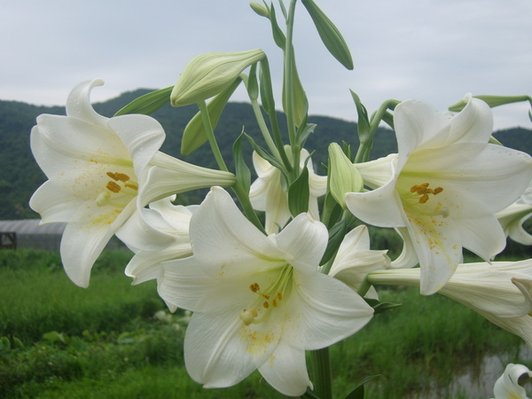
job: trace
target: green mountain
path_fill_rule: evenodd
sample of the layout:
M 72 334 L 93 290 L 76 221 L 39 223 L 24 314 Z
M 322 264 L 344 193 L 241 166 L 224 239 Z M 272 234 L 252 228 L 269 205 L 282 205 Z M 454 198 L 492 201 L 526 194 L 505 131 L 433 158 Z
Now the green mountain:
M 16 219 L 38 217 L 28 206 L 29 198 L 38 186 L 46 180 L 36 163 L 31 153 L 29 143 L 30 132 L 37 116 L 43 113 L 64 115 L 64 107 L 46 107 L 11 101 L 0 101 L 0 168 L 3 172 L 0 178 L 0 219 Z M 317 166 L 320 174 L 325 174 L 324 164 L 326 160 L 327 146 L 332 141 L 340 143 L 345 142 L 351 144 L 355 149 L 358 144 L 355 123 L 323 116 L 311 116 L 309 121 L 318 125 L 308 140 L 306 147 L 310 152 L 314 151 L 313 160 Z M 179 151 L 182 132 L 189 120 L 196 112 L 196 107 L 192 106 L 175 109 L 166 105 L 152 115 L 165 127 L 167 138 L 161 150 L 190 162 L 211 167 L 216 167 L 207 144 L 190 156 L 181 158 Z M 257 142 L 262 143 L 250 104 L 242 103 L 228 103 L 215 131 L 225 160 L 230 160 L 232 144 L 244 128 Z M 497 132 L 496 137 L 506 145 L 530 153 L 532 152 L 532 131 L 518 128 Z M 120 108 L 135 98 L 150 90 L 141 89 L 124 93 L 119 97 L 94 105 L 95 109 L 103 115 L 110 116 Z M 394 133 L 386 129 L 379 129 L 376 136 L 372 158 L 376 158 L 397 150 Z M 251 148 L 247 146 L 246 156 L 250 159 Z M 279 114 L 281 125 L 283 116 Z

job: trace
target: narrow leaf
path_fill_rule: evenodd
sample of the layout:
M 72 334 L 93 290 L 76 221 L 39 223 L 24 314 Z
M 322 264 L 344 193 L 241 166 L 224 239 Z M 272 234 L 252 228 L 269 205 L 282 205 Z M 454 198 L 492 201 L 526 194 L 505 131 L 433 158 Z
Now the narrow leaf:
M 207 141 L 207 136 L 205 133 L 200 111 L 194 115 L 185 128 L 183 134 L 181 145 L 181 153 L 184 155 L 188 155 L 196 150 Z M 242 80 L 238 77 L 236 81 L 216 96 L 207 104 L 207 108 L 213 129 L 215 129 L 223 110 L 229 99 Z
M 357 126 L 360 143 L 366 143 L 370 138 L 370 124 L 367 111 L 365 107 L 362 103 L 358 95 L 354 91 L 350 90 L 353 99 L 357 110 L 358 118 Z
M 271 80 L 267 58 L 260 61 L 259 82 L 261 103 L 268 113 L 275 112 L 275 103 L 272 89 L 271 84 Z
M 309 195 L 308 169 L 304 167 L 300 175 L 290 186 L 288 192 L 288 203 L 291 214 L 295 216 L 301 213 L 308 211 Z
M 349 70 L 352 70 L 354 66 L 352 58 L 348 47 L 343 37 L 340 32 L 330 19 L 326 15 L 316 4 L 313 0 L 302 0 L 303 5 L 304 5 L 311 17 L 322 41 L 333 57 L 337 59 L 343 66 Z
M 259 94 L 259 90 L 256 73 L 257 65 L 258 64 L 253 64 L 250 69 L 249 74 L 247 81 L 247 88 L 250 99 L 255 100 L 257 99 Z
M 481 95 L 476 95 L 472 97 L 482 100 L 487 103 L 491 108 L 503 105 L 519 102 L 530 101 L 531 97 L 526 95 L 508 96 Z M 466 99 L 463 99 L 448 107 L 449 111 L 458 112 L 462 110 L 468 102 Z
M 144 114 L 148 115 L 151 114 L 170 102 L 170 94 L 174 86 L 170 86 L 165 88 L 153 91 L 137 98 L 117 111 L 114 116 L 129 114 Z
M 275 167 L 281 170 L 281 171 L 284 170 L 283 167 L 276 158 L 266 151 L 256 143 L 252 137 L 247 134 L 245 134 L 245 136 L 251 145 L 254 151 L 258 153 L 258 155 L 259 155 L 266 160 Z
M 315 130 L 318 124 L 306 123 L 304 127 L 302 128 L 300 132 L 298 132 L 299 144 L 302 147 L 304 147 L 304 144 L 308 138 Z
M 295 57 L 292 57 L 289 65 L 291 77 L 291 87 L 287 88 L 287 84 L 283 84 L 283 91 L 282 95 L 283 105 L 283 109 L 287 112 L 288 95 L 287 90 L 289 90 L 293 97 L 293 112 L 294 122 L 297 127 L 302 126 L 307 117 L 308 107 L 308 101 L 297 71 L 295 61 Z
M 233 152 L 235 171 L 236 178 L 237 182 L 245 191 L 249 193 L 250 184 L 251 180 L 251 174 L 249 169 L 244 159 L 242 148 L 242 144 L 245 134 L 243 130 L 242 132 L 235 141 L 233 145 Z
M 285 49 L 286 43 L 286 39 L 285 35 L 279 26 L 277 22 L 275 9 L 273 5 L 273 3 L 270 7 L 270 19 L 272 30 L 273 37 L 275 42 L 277 46 L 283 50 Z
M 378 374 L 377 375 L 373 375 L 364 377 L 351 392 L 347 395 L 345 399 L 364 399 L 365 395 L 364 385 L 368 382 L 382 375 Z

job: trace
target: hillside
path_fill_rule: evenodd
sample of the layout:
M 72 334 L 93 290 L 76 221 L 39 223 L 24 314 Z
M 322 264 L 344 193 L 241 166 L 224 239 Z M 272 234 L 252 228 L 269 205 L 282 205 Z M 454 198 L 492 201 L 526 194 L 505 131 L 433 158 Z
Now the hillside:
M 46 107 L 11 101 L 0 101 L 0 167 L 3 172 L 0 178 L 0 219 L 18 219 L 38 216 L 28 208 L 28 201 L 31 195 L 40 184 L 45 181 L 45 177 L 35 163 L 29 147 L 29 134 L 37 116 L 43 113 L 64 114 L 64 107 Z M 358 142 L 356 135 L 356 124 L 338 119 L 321 116 L 314 116 L 309 118 L 311 122 L 319 125 L 309 139 L 306 148 L 315 152 L 313 159 L 318 166 L 321 174 L 325 174 L 323 167 L 329 141 L 346 142 L 356 146 Z M 226 108 L 215 132 L 220 139 L 220 147 L 226 159 L 230 158 L 232 144 L 243 128 L 259 142 L 261 141 L 250 105 L 243 103 L 229 103 Z M 192 106 L 176 109 L 165 106 L 152 115 L 165 127 L 167 137 L 162 150 L 174 156 L 178 156 L 182 131 L 189 120 L 196 113 L 196 108 Z M 532 152 L 532 132 L 525 129 L 511 129 L 496 133 L 497 138 L 508 146 L 528 152 Z M 148 90 L 138 90 L 124 93 L 120 96 L 105 102 L 95 104 L 95 109 L 101 114 L 110 116 L 121 107 Z M 390 130 L 380 129 L 376 137 L 373 159 L 397 150 L 394 135 Z M 190 162 L 207 166 L 215 167 L 209 148 L 206 144 L 190 157 L 181 157 Z M 247 152 L 249 158 L 250 149 L 248 145 Z

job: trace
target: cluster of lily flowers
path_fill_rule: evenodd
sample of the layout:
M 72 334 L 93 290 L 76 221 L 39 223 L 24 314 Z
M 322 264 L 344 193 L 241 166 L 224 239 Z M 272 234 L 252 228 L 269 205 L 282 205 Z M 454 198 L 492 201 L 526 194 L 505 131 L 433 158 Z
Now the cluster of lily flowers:
M 160 123 L 146 113 L 121 112 L 109 118 L 95 112 L 90 101 L 91 89 L 104 83 L 94 79 L 75 86 L 66 101 L 66 116 L 40 115 L 31 133 L 31 150 L 48 179 L 33 195 L 29 205 L 42 217 L 42 223 L 66 222 L 60 250 L 66 275 L 78 286 L 88 287 L 92 266 L 114 234 L 135 254 L 124 270 L 137 284 L 156 279 L 158 292 L 170 310 L 183 309 L 192 312 L 184 340 L 185 365 L 191 377 L 206 387 L 227 387 L 238 383 L 257 369 L 270 385 L 287 396 L 300 396 L 313 386 L 306 365 L 306 352 L 326 348 L 360 330 L 373 318 L 378 286 L 416 285 L 424 295 L 440 293 L 480 313 L 491 322 L 532 344 L 532 259 L 504 263 L 492 260 L 505 248 L 507 236 L 524 245 L 532 245 L 532 236 L 522 227 L 532 213 L 532 160 L 529 155 L 492 142 L 493 118 L 489 103 L 467 95 L 457 113 L 439 112 L 421 101 L 398 101 L 386 109 L 397 138 L 398 152 L 376 160 L 354 159 L 335 142 L 329 146 L 328 176 L 316 175 L 309 152 L 303 147 L 306 119 L 297 117 L 297 96 L 284 95 L 289 130 L 297 128 L 288 146 L 264 134 L 268 151 L 255 144 L 252 161 L 257 177 L 249 186 L 242 183 L 242 167 L 232 174 L 218 157 L 219 170 L 190 164 L 160 151 L 166 135 Z M 254 68 L 260 63 L 262 79 L 267 71 L 262 50 L 234 53 L 216 53 L 198 57 L 184 71 L 175 86 L 156 92 L 157 98 L 176 106 L 199 104 L 199 126 L 205 136 L 198 144 L 192 136 L 193 147 L 209 141 L 216 157 L 210 123 L 219 117 L 213 109 L 221 97 L 244 80 L 254 108 L 258 103 Z M 403 240 L 403 252 L 392 261 L 385 250 L 371 250 L 367 225 L 395 229 Z M 210 188 L 202 203 L 188 206 L 175 205 L 176 195 L 202 188 Z M 463 260 L 463 247 L 478 255 L 485 262 L 465 264 Z M 285 88 L 298 89 L 299 80 L 286 78 Z M 262 131 L 269 132 L 259 111 L 256 115 Z M 269 91 L 260 81 L 262 106 L 268 108 L 263 92 Z M 293 168 L 289 178 L 283 165 Z M 273 7 L 265 9 L 271 20 Z M 251 66 L 249 76 L 242 72 Z

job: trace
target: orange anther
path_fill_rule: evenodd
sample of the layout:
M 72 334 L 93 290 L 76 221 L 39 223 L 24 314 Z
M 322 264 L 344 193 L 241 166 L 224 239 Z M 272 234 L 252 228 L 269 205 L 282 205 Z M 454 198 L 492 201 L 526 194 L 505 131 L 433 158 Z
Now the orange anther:
M 118 184 L 113 181 L 109 181 L 106 186 L 107 189 L 115 193 L 116 193 L 120 192 L 121 188 Z
M 426 203 L 429 199 L 429 195 L 427 194 L 423 194 L 419 199 L 419 203 L 423 203 L 422 204 Z
M 256 293 L 257 292 L 261 289 L 260 288 L 259 284 L 255 282 L 256 283 L 252 283 L 249 287 L 251 291 Z

